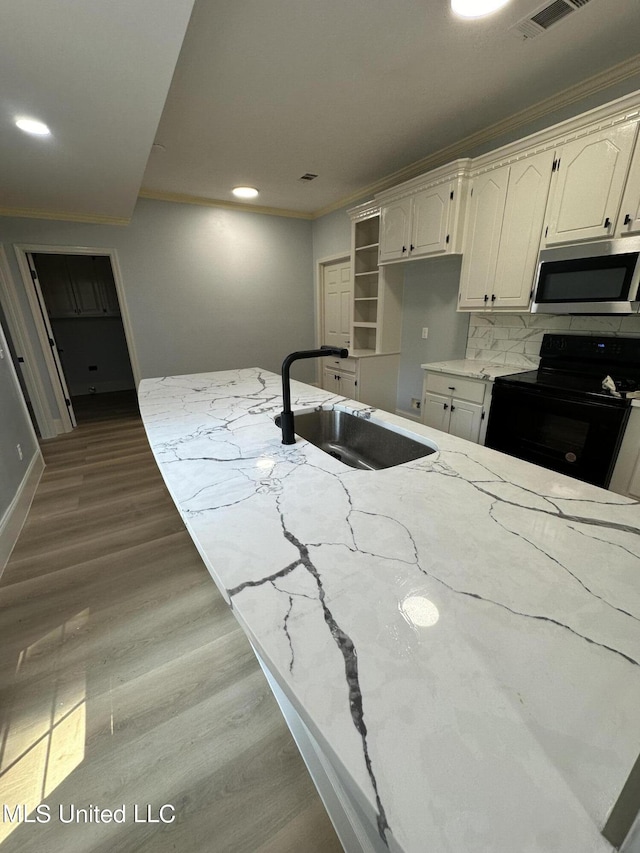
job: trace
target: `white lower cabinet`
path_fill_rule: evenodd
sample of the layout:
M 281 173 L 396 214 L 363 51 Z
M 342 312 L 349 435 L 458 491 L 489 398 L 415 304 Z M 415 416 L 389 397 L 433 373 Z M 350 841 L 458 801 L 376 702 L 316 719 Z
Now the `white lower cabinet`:
M 437 372 L 426 371 L 423 386 L 422 420 L 424 424 L 475 443 L 484 443 L 491 393 L 491 382 Z
M 325 390 L 385 411 L 394 413 L 396 409 L 397 385 L 399 362 L 399 353 L 360 357 L 350 357 L 345 359 L 331 358 L 324 359 L 322 388 Z
M 640 498 L 640 408 L 633 406 L 630 414 L 609 486 L 610 490 L 620 494 L 635 498 Z

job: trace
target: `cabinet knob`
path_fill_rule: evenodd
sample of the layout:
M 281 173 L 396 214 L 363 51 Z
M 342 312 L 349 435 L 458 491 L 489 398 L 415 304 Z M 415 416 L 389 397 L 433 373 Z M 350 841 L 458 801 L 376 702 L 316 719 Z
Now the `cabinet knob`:
M 627 225 L 631 223 L 631 216 L 630 214 L 626 214 L 624 220 L 624 224 Z
M 609 217 L 608 216 L 605 220 L 604 224 L 604 228 L 609 228 L 611 224 Z

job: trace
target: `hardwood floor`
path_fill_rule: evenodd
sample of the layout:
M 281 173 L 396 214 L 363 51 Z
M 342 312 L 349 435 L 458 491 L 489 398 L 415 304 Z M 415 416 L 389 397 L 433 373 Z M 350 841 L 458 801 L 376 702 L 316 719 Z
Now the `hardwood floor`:
M 0 583 L 0 802 L 11 809 L 0 821 L 0 853 L 53 851 L 111 853 L 141 851 L 193 853 L 339 853 L 341 847 L 249 645 L 203 565 L 164 486 L 148 446 L 133 396 L 125 394 L 106 400 L 75 402 L 79 426 L 72 434 L 43 443 L 46 468 L 27 521 Z M 40 822 L 18 824 L 9 820 L 21 803 L 32 809 L 41 803 Z M 159 808 L 167 803 L 176 809 L 173 823 L 134 822 L 134 805 L 140 818 L 157 817 Z M 122 809 L 126 822 L 96 821 L 97 809 Z M 86 810 L 91 822 L 70 822 L 73 807 Z

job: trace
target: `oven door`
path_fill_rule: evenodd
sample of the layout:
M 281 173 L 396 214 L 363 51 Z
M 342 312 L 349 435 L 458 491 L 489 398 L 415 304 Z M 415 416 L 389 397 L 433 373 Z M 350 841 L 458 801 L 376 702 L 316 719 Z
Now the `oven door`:
M 627 406 L 583 399 L 577 400 L 555 395 L 547 389 L 518 387 L 496 383 L 493 393 L 486 438 L 487 446 L 536 464 L 602 487 L 608 487 L 629 412 Z

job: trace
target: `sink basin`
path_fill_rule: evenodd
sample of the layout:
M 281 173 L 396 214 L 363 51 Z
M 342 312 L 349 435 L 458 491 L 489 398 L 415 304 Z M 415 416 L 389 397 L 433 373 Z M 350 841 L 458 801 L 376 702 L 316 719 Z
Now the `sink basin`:
M 336 409 L 294 414 L 294 432 L 325 452 L 355 469 L 374 470 L 391 467 L 432 454 L 437 448 L 404 435 L 366 419 Z

